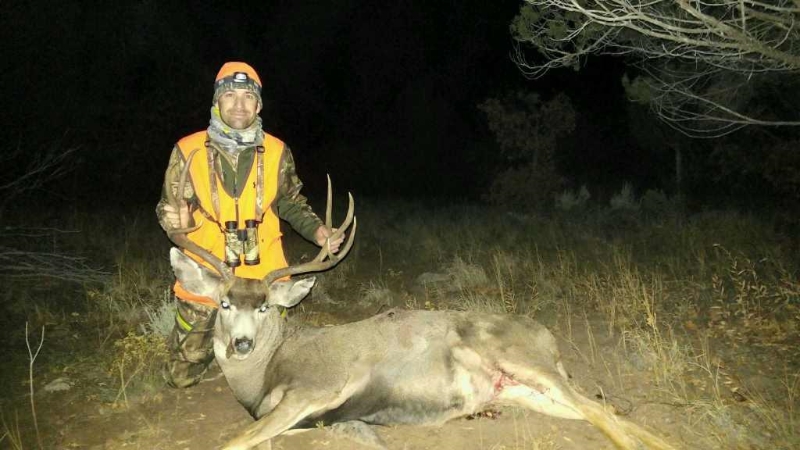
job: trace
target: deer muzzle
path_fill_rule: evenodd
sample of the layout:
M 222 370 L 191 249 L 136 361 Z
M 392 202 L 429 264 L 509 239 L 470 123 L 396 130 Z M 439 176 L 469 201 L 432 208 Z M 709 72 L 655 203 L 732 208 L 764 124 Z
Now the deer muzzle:
M 236 338 L 234 341 L 234 347 L 237 355 L 244 356 L 248 355 L 252 351 L 253 347 L 253 340 L 246 338 Z

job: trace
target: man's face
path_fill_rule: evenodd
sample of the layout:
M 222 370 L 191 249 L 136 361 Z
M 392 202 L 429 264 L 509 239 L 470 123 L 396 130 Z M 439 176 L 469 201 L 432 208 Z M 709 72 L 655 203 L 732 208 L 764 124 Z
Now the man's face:
M 234 89 L 224 92 L 218 99 L 218 105 L 221 117 L 224 123 L 234 129 L 245 129 L 252 125 L 261 109 L 259 105 L 258 99 L 252 91 L 245 89 Z

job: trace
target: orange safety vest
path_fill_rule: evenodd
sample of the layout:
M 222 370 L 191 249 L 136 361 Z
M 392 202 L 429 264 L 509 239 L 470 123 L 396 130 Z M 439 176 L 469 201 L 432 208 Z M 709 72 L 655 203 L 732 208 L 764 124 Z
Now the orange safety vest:
M 187 235 L 189 239 L 208 250 L 217 257 L 224 260 L 225 240 L 223 230 L 225 221 L 237 221 L 239 229 L 245 229 L 245 220 L 259 220 L 258 233 L 260 263 L 256 265 L 241 265 L 233 269 L 236 276 L 242 278 L 263 279 L 270 271 L 287 266 L 282 246 L 279 220 L 271 206 L 277 195 L 280 159 L 285 145 L 282 141 L 265 133 L 262 151 L 257 149 L 246 183 L 239 184 L 243 190 L 235 199 L 225 190 L 215 170 L 210 170 L 213 165 L 213 151 L 206 146 L 207 135 L 204 130 L 181 139 L 177 145 L 185 160 L 193 150 L 198 149 L 189 168 L 189 174 L 200 208 L 193 212 L 194 224 L 203 224 L 196 230 Z M 187 292 L 176 280 L 174 288 L 176 296 L 181 299 L 215 307 L 213 300 Z M 212 266 L 189 251 L 183 251 L 200 263 L 214 270 Z M 217 195 L 218 203 L 213 200 L 212 191 Z

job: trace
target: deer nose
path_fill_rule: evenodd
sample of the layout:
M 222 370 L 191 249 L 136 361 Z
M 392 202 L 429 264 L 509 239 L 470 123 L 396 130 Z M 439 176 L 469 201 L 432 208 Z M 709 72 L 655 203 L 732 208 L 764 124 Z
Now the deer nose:
M 253 342 L 251 339 L 241 338 L 236 338 L 234 342 L 235 350 L 236 348 L 237 353 L 242 354 L 247 354 L 251 351 L 253 346 Z

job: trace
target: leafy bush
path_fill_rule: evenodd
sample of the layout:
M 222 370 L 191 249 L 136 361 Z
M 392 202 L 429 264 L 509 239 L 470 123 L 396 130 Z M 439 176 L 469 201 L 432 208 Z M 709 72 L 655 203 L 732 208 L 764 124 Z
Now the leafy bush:
M 498 173 L 492 182 L 488 192 L 484 198 L 492 204 L 498 206 L 517 209 L 536 209 L 549 206 L 554 193 L 563 185 L 560 178 L 551 168 L 532 165 L 526 165 L 518 168 L 510 168 Z
M 647 190 L 639 201 L 640 211 L 645 220 L 654 221 L 660 221 L 678 216 L 680 206 L 677 199 L 668 197 L 662 190 Z
M 612 210 L 637 211 L 639 210 L 639 204 L 635 197 L 632 186 L 628 183 L 624 183 L 621 191 L 613 195 L 610 201 L 610 206 Z
M 109 375 L 119 378 L 119 389 L 115 404 L 122 400 L 124 404 L 128 406 L 128 389 L 133 387 L 145 389 L 151 386 L 159 386 L 163 384 L 161 372 L 168 356 L 166 342 L 162 335 L 154 334 L 137 334 L 130 331 L 126 336 L 114 343 L 115 354 L 108 370 Z
M 586 208 L 587 203 L 591 196 L 586 186 L 582 185 L 579 191 L 575 192 L 567 190 L 564 191 L 555 197 L 555 205 L 556 209 L 563 211 L 582 210 Z

